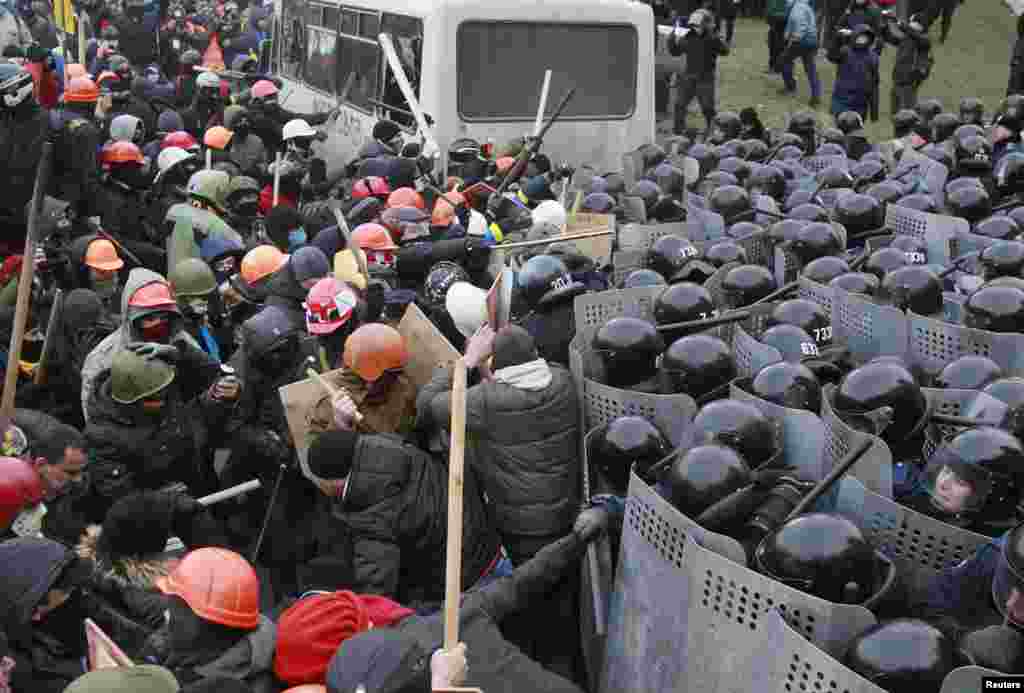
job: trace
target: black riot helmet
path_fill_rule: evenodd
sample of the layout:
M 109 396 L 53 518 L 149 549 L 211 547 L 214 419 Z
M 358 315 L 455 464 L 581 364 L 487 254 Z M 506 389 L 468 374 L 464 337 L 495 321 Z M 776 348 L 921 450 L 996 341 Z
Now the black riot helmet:
M 857 526 L 850 520 L 837 514 L 812 513 L 799 516 L 787 522 L 763 539 L 754 552 L 754 562 L 758 572 L 806 593 L 834 603 L 861 604 L 867 601 L 874 595 L 879 579 L 879 560 L 874 549 Z
M 914 236 L 907 234 L 897 234 L 893 239 L 890 246 L 904 253 L 908 260 L 909 264 L 927 264 L 927 246 L 924 241 Z
M 544 308 L 570 299 L 585 292 L 585 285 L 573 280 L 565 263 L 557 257 L 550 255 L 538 255 L 527 261 L 518 272 L 517 284 L 527 304 L 532 308 Z
M 740 215 L 750 211 L 752 207 L 750 197 L 746 190 L 738 185 L 728 185 L 717 188 L 709 197 L 709 209 L 720 214 L 726 222 Z
M 985 285 L 970 295 L 963 307 L 962 322 L 966 327 L 1000 333 L 1012 333 L 1024 331 L 1024 290 L 1013 286 L 999 286 Z
M 915 132 L 921 125 L 921 118 L 915 111 L 908 109 L 901 109 L 892 118 L 894 138 L 903 138 Z
M 713 146 L 701 143 L 696 143 L 689 149 L 688 156 L 698 161 L 701 177 L 704 177 L 718 166 L 719 158 L 717 151 Z
M 719 268 L 730 263 L 747 264 L 748 260 L 746 250 L 734 241 L 721 241 L 708 247 L 704 254 L 704 259 L 714 267 Z
M 807 358 L 817 356 L 819 352 L 814 337 L 801 328 L 793 325 L 785 324 L 780 324 L 767 328 L 761 335 L 759 341 L 764 344 L 778 350 L 784 361 L 798 363 Z
M 657 272 L 649 269 L 639 269 L 633 271 L 623 279 L 619 288 L 626 289 L 649 286 L 664 286 L 668 284 L 663 276 Z
M 893 181 L 886 180 L 872 185 L 866 190 L 866 194 L 878 200 L 880 204 L 884 205 L 890 203 L 895 202 L 904 195 L 904 190 L 901 185 Z
M 995 169 L 995 176 L 996 188 L 999 194 L 1004 197 L 1024 193 L 1024 153 L 1018 152 L 1010 152 L 1001 158 Z
M 426 299 L 434 306 L 444 306 L 447 293 L 451 286 L 458 282 L 471 282 L 469 274 L 462 266 L 450 261 L 442 261 L 435 264 L 430 270 L 424 282 L 423 292 Z
M 845 140 L 844 132 L 840 129 L 836 127 L 829 127 L 824 129 L 823 129 L 821 134 L 823 142 L 826 144 L 835 144 L 842 147 Z M 820 148 L 818 153 L 823 153 Z M 845 154 L 845 150 L 841 153 Z
M 925 621 L 913 619 L 897 619 L 873 625 L 852 641 L 843 661 L 846 666 L 875 685 L 891 693 L 903 693 L 912 690 L 922 693 L 938 693 L 946 676 L 958 665 L 953 642 L 942 631 Z
M 834 211 L 835 220 L 846 228 L 848 234 L 853 235 L 879 229 L 885 224 L 881 204 L 874 198 L 864 194 L 851 193 L 840 196 L 836 203 Z
M 662 480 L 669 500 L 675 508 L 688 517 L 696 518 L 709 507 L 750 483 L 750 470 L 748 464 L 737 451 L 724 445 L 712 444 L 694 447 L 678 455 L 666 472 Z
M 787 216 L 791 218 L 805 220 L 811 222 L 826 222 L 829 218 L 828 212 L 822 207 L 813 203 L 804 203 L 790 210 Z
M 654 307 L 654 317 L 657 324 L 662 325 L 711 318 L 714 314 L 715 308 L 712 296 L 704 286 L 690 282 L 680 282 L 667 287 L 656 299 Z
M 928 461 L 925 473 L 924 487 L 930 502 L 930 507 L 921 509 L 926 513 L 958 526 L 974 525 L 978 523 L 997 524 L 1013 520 L 1024 489 L 1024 448 L 1017 437 L 1003 429 L 987 426 L 981 426 L 963 431 L 937 449 Z
M 1024 626 L 1024 620 L 1021 616 L 1019 606 L 1009 604 L 1012 600 L 1017 603 L 1024 594 L 1024 532 L 1019 524 L 1007 534 L 994 575 L 992 589 L 993 600 L 997 608 L 1004 618 L 1018 630 Z
M 751 168 L 751 173 L 746 182 L 747 189 L 752 195 L 757 194 L 766 195 L 778 201 L 785 195 L 786 186 L 784 173 L 773 165 L 758 165 Z
M 670 344 L 662 357 L 661 370 L 674 393 L 688 394 L 697 401 L 726 384 L 736 377 L 735 363 L 729 346 L 719 338 L 708 335 L 697 334 L 683 337 Z
M 855 179 L 866 183 L 876 183 L 884 180 L 886 174 L 886 170 L 883 163 L 874 159 L 868 159 L 861 161 L 854 165 L 850 172 Z
M 613 172 L 603 176 L 605 187 L 604 192 L 614 197 L 626 193 L 626 182 L 621 173 Z
M 836 127 L 845 135 L 864 128 L 863 120 L 860 114 L 854 111 L 846 111 L 839 113 L 836 117 Z
M 844 377 L 834 395 L 834 409 L 838 415 L 852 425 L 859 415 L 864 415 L 886 406 L 893 409 L 892 420 L 880 436 L 892 447 L 916 435 L 925 421 L 927 410 L 927 400 L 909 370 L 902 364 L 890 360 L 870 362 L 851 371 Z
M 1000 401 L 1006 405 L 1006 411 L 999 427 L 1012 433 L 1020 438 L 1024 436 L 1024 378 L 1016 377 L 1007 377 L 998 379 L 984 387 L 983 392 Z M 970 407 L 964 413 L 965 417 L 976 413 Z M 980 415 L 972 418 L 982 418 Z
M 730 238 L 739 240 L 747 238 L 755 234 L 761 233 L 764 230 L 762 226 L 750 221 L 741 221 L 733 224 L 726 229 L 726 235 Z
M 773 292 L 777 288 L 773 275 L 767 268 L 757 265 L 741 265 L 728 271 L 722 281 L 722 289 L 729 308 L 740 308 L 750 305 Z
M 668 195 L 679 195 L 683 193 L 685 189 L 685 176 L 683 171 L 677 167 L 667 162 L 664 162 L 656 167 L 653 172 L 655 182 L 662 191 Z
M 984 356 L 969 354 L 960 357 L 952 361 L 945 366 L 936 378 L 935 384 L 936 388 L 953 389 L 979 390 L 1003 377 L 1002 369 L 992 360 Z
M 853 186 L 853 178 L 848 171 L 839 166 L 830 166 L 815 174 L 816 182 L 824 189 L 849 188 Z
M 901 198 L 896 202 L 901 206 L 927 213 L 935 213 L 937 209 L 934 198 L 930 194 L 924 193 L 914 193 Z
M 644 169 L 650 169 L 657 166 L 667 158 L 667 154 L 663 148 L 657 144 L 646 144 L 639 147 L 638 152 L 640 153 Z
M 787 408 L 805 410 L 818 415 L 821 409 L 821 385 L 814 373 L 803 364 L 786 361 L 763 367 L 754 378 L 751 386 L 752 392 L 762 399 Z
M 983 278 L 987 281 L 1005 276 L 1020 277 L 1024 264 L 1024 242 L 1017 240 L 1001 240 L 982 250 L 979 259 L 982 269 Z
M 806 110 L 797 112 L 791 117 L 788 128 L 788 132 L 799 136 L 805 138 L 814 134 L 817 124 L 815 114 L 811 111 Z
M 598 330 L 592 342 L 592 348 L 603 361 L 606 372 L 606 384 L 613 387 L 630 387 L 653 377 L 657 371 L 657 360 L 664 348 L 664 341 L 652 323 L 641 319 L 629 317 L 618 317 L 609 321 Z
M 977 222 L 973 230 L 974 233 L 983 236 L 1000 240 L 1011 240 L 1020 236 L 1021 228 L 1014 219 L 1006 215 L 998 214 Z
M 945 187 L 946 196 L 949 197 L 953 192 L 967 187 L 980 188 L 984 187 L 979 178 L 968 176 L 963 176 L 952 179 L 948 182 Z
M 649 180 L 639 180 L 629 192 L 629 196 L 638 197 L 643 200 L 646 212 L 648 215 L 660 199 L 662 194 L 660 189 L 657 184 Z
M 973 172 L 979 174 L 985 174 L 992 171 L 992 147 L 989 141 L 982 136 L 973 135 L 957 141 L 956 148 L 957 169 L 961 172 Z
M 688 262 L 701 256 L 701 252 L 687 239 L 680 236 L 670 234 L 658 238 L 647 253 L 646 258 L 646 267 L 662 275 L 670 284 L 683 269 Z
M 944 110 L 942 103 L 937 99 L 932 98 L 922 100 L 916 105 L 915 110 L 920 117 L 922 126 L 930 128 L 932 120 Z
M 606 192 L 593 192 L 586 195 L 581 204 L 581 211 L 588 213 L 607 214 L 616 212 L 616 202 L 614 198 Z
M 814 191 L 807 189 L 797 189 L 790 193 L 786 198 L 783 205 L 784 210 L 788 213 L 800 206 L 811 202 L 814 197 Z
M 637 475 L 644 476 L 650 467 L 667 456 L 671 451 L 671 446 L 663 434 L 647 419 L 637 416 L 622 416 L 611 421 L 597 433 L 591 447 L 589 460 L 608 484 L 615 495 L 624 496 L 628 487 L 630 471 L 636 465 Z
M 832 142 L 826 141 L 820 145 L 814 155 L 825 156 L 846 156 L 846 152 L 845 148 L 841 142 Z
M 737 113 L 730 111 L 724 111 L 716 115 L 712 123 L 712 133 L 709 141 L 714 144 L 719 145 L 729 140 L 739 138 L 742 130 L 742 123 Z
M 839 254 L 842 250 L 839 237 L 831 224 L 823 222 L 813 222 L 800 229 L 795 240 L 791 244 L 791 251 L 805 264 L 821 257 Z
M 965 142 L 968 138 L 976 136 L 985 137 L 986 134 L 984 129 L 980 126 L 972 124 L 966 124 L 959 127 L 953 134 L 954 146 L 958 146 L 961 142 Z
M 803 157 L 804 147 L 788 144 L 777 150 L 775 159 L 781 162 L 792 160 L 797 160 Z
M 719 150 L 720 156 L 723 160 L 729 157 L 737 157 L 744 160 L 746 153 L 746 149 L 743 141 L 739 139 L 731 139 L 719 145 Z
M 932 121 L 931 126 L 932 134 L 931 141 L 935 143 L 941 143 L 951 138 L 956 130 L 962 125 L 960 119 L 956 114 L 949 112 L 939 113 Z
M 828 282 L 829 286 L 839 288 L 849 293 L 872 297 L 878 289 L 880 282 L 876 275 L 860 272 L 848 272 L 835 277 Z
M 768 232 L 769 239 L 775 244 L 783 242 L 795 240 L 800 229 L 808 223 L 807 221 L 794 219 L 784 219 L 776 222 L 769 227 Z
M 978 97 L 965 97 L 961 99 L 959 106 L 959 112 L 961 121 L 966 124 L 974 124 L 980 126 L 984 126 L 984 104 Z
M 786 147 L 798 147 L 802 152 L 805 146 L 805 142 L 801 136 L 791 130 L 791 131 L 779 134 L 777 138 L 773 142 L 773 146 L 779 147 L 780 149 Z M 812 130 L 813 128 L 813 114 L 812 117 Z
M 738 179 L 732 174 L 728 172 L 719 170 L 713 170 L 703 177 L 697 187 L 697 191 L 701 194 L 710 197 L 717 189 L 727 186 L 735 186 L 739 185 Z
M 744 140 L 744 145 L 747 153 L 746 160 L 753 162 L 762 162 L 767 158 L 769 151 L 767 144 L 761 140 L 755 139 Z
M 850 269 L 848 264 L 843 258 L 832 256 L 825 256 L 812 261 L 802 268 L 801 273 L 802 276 L 821 284 L 828 284 L 836 277 L 849 273 Z
M 721 160 L 719 166 L 719 170 L 730 173 L 735 176 L 740 185 L 744 185 L 751 172 L 751 167 L 749 162 L 737 156 L 730 156 Z
M 709 403 L 701 408 L 691 425 L 691 441 L 695 444 L 721 444 L 735 449 L 751 467 L 755 469 L 775 456 L 776 452 L 776 430 L 772 422 L 756 407 L 748 402 L 732 399 L 723 399 Z
M 923 316 L 934 316 L 943 312 L 942 282 L 934 272 L 923 266 L 906 266 L 890 272 L 883 278 L 880 288 L 876 293 L 876 297 L 903 311 L 910 311 Z
M 951 171 L 954 168 L 955 160 L 952 154 L 944 144 L 928 144 L 920 152 L 930 159 L 941 164 Z
M 991 215 L 992 209 L 991 198 L 984 188 L 971 186 L 966 186 L 953 191 L 947 198 L 947 206 L 951 215 L 963 218 L 973 225 Z
M 782 324 L 792 325 L 800 328 L 813 337 L 818 344 L 824 344 L 830 341 L 830 330 L 825 329 L 830 326 L 831 319 L 829 314 L 818 304 L 806 299 L 798 298 L 783 301 L 774 307 L 768 318 L 768 324 L 772 326 Z

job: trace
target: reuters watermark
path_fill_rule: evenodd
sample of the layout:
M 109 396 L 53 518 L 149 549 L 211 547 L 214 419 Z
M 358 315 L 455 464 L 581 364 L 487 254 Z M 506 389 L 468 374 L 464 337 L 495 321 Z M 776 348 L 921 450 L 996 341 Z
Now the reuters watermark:
M 1024 691 L 1024 677 L 1002 676 L 989 676 L 982 678 L 982 691 Z

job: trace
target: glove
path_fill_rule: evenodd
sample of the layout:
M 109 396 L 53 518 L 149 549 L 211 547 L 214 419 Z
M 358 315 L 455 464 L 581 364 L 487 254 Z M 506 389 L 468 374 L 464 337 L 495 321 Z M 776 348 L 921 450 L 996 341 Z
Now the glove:
M 466 643 L 458 643 L 452 650 L 439 649 L 434 652 L 431 658 L 431 668 L 432 688 L 437 689 L 459 686 L 464 682 L 468 672 L 468 664 L 466 656 Z
M 171 345 L 166 345 L 149 342 L 135 342 L 128 345 L 127 348 L 137 354 L 147 359 L 158 359 L 173 363 L 177 362 L 179 355 L 178 349 Z
M 345 392 L 339 392 L 332 402 L 335 424 L 340 430 L 353 431 L 355 426 L 356 417 L 358 413 L 358 409 L 349 395 Z
M 180 517 L 187 517 L 195 514 L 203 510 L 204 506 L 199 503 L 196 499 L 185 493 L 174 493 L 171 501 L 171 505 L 174 515 Z
M 588 543 L 594 539 L 597 535 L 607 527 L 609 516 L 608 511 L 603 508 L 588 508 L 580 513 L 575 522 L 573 531 L 582 542 Z
M 960 652 L 974 665 L 990 668 L 1008 674 L 1024 674 L 1024 635 L 1009 626 L 996 625 L 968 633 L 960 640 Z

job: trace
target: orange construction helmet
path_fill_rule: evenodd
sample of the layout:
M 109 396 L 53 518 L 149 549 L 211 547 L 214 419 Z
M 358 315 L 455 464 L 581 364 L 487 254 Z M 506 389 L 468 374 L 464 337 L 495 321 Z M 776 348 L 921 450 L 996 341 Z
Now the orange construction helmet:
M 131 142 L 127 141 L 116 141 L 103 146 L 101 151 L 100 160 L 102 166 L 106 171 L 116 164 L 131 163 L 141 165 L 145 163 L 144 156 L 138 146 Z
M 431 219 L 431 225 L 436 226 L 448 227 L 452 224 L 456 217 L 455 207 L 466 204 L 465 198 L 460 192 L 454 191 L 450 191 L 444 194 L 444 199 L 436 199 Z
M 203 141 L 206 146 L 213 149 L 222 150 L 226 149 L 234 133 L 230 130 L 222 126 L 214 126 L 206 131 Z
M 399 247 L 394 243 L 390 234 L 386 228 L 380 224 L 374 223 L 367 223 L 359 226 L 352 232 L 352 241 L 358 247 L 364 250 L 395 250 Z
M 136 308 L 160 308 L 177 309 L 177 304 L 171 292 L 169 284 L 162 281 L 154 281 L 141 287 L 132 294 L 129 299 L 129 307 Z
M 344 366 L 355 373 L 364 381 L 373 382 L 379 379 L 386 371 L 404 368 L 408 361 L 408 353 L 403 337 L 396 329 L 381 323 L 370 323 L 357 328 L 345 341 L 343 357 Z
M 321 684 L 304 684 L 287 689 L 284 693 L 328 693 L 326 686 Z
M 252 566 L 239 554 L 223 548 L 205 547 L 191 552 L 184 556 L 168 577 L 157 579 L 157 585 L 162 592 L 182 598 L 196 615 L 207 621 L 236 629 L 253 630 L 259 625 L 259 580 Z
M 386 205 L 387 208 L 410 206 L 416 207 L 426 212 L 426 203 L 420 194 L 412 188 L 406 187 L 395 189 L 388 197 Z
M 65 103 L 96 103 L 99 97 L 99 89 L 94 81 L 87 77 L 84 76 L 72 78 L 68 83 L 63 94 L 63 99 Z
M 84 258 L 84 264 L 89 267 L 100 270 L 107 271 L 115 271 L 120 269 L 124 266 L 124 262 L 119 256 L 115 247 L 111 241 L 101 238 L 97 238 L 88 244 Z
M 67 64 L 66 69 L 67 75 L 69 79 L 80 77 L 90 77 L 85 66 L 79 63 Z
M 259 245 L 246 253 L 242 260 L 240 272 L 243 280 L 251 285 L 271 275 L 281 269 L 288 262 L 288 257 L 274 245 Z
M 515 165 L 516 159 L 515 157 L 502 157 L 496 160 L 497 173 L 505 173 L 511 169 Z

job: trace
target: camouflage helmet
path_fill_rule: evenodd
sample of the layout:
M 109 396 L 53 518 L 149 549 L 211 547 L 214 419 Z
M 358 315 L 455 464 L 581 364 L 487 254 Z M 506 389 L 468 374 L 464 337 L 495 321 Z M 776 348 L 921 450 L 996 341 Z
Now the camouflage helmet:
M 128 349 L 123 349 L 115 355 L 111 368 L 111 390 L 113 399 L 120 404 L 132 404 L 151 396 L 166 387 L 174 380 L 176 373 L 174 366 L 160 359 L 152 359 L 146 358 Z
M 215 276 L 209 265 L 200 259 L 194 258 L 189 258 L 178 263 L 168 275 L 168 280 L 178 298 L 194 296 L 206 296 L 216 290 L 217 284 Z

